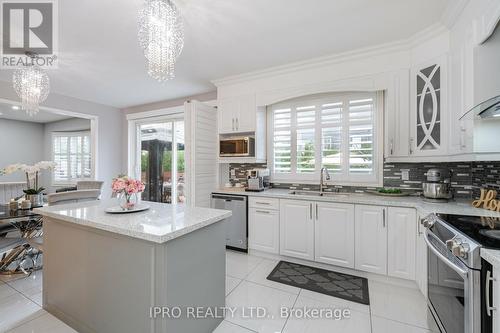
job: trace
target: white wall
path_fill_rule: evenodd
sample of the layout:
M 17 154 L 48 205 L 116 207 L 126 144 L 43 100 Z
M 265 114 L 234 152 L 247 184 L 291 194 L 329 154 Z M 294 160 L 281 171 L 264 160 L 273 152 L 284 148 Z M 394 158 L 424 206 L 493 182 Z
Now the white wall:
M 0 168 L 4 168 L 8 165 L 18 163 L 29 164 L 33 164 L 42 160 L 44 156 L 44 124 L 4 119 L 0 119 Z M 19 171 L 10 175 L 0 176 L 0 182 L 6 182 L 25 181 L 25 175 Z
M 123 165 L 123 152 L 126 145 L 126 140 L 123 129 L 123 121 L 124 117 L 123 112 L 116 108 L 53 93 L 51 93 L 48 98 L 42 105 L 51 108 L 69 111 L 91 116 L 97 116 L 98 120 L 97 147 L 97 179 L 105 181 L 103 197 L 111 196 L 110 186 L 112 178 L 127 170 Z M 11 83 L 0 81 L 0 98 L 16 101 L 18 101 L 18 97 L 12 87 Z

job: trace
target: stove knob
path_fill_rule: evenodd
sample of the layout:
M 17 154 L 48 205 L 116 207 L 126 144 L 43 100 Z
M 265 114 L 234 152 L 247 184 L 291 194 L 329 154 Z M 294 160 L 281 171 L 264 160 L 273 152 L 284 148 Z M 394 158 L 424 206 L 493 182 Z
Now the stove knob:
M 469 245 L 467 244 L 461 244 L 453 246 L 452 251 L 453 255 L 454 255 L 461 258 L 467 258 L 467 257 L 469 250 Z
M 446 241 L 446 246 L 448 250 L 453 251 L 453 247 L 454 248 L 460 244 L 456 239 L 451 239 Z
M 427 218 L 422 221 L 423 226 L 428 229 L 432 227 L 435 223 L 436 222 L 430 219 Z

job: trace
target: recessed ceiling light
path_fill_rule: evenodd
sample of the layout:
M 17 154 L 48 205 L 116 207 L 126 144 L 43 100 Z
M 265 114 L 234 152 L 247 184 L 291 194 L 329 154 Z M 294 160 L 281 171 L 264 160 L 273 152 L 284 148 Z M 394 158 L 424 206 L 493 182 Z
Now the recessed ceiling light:
M 18 110 L 21 108 L 19 106 L 15 105 L 13 105 L 12 108 L 14 110 Z

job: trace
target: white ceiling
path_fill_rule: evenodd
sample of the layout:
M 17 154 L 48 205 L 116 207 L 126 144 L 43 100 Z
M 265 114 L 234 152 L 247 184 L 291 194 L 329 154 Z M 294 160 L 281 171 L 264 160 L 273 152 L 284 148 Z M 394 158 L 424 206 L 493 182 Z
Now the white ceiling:
M 37 114 L 33 116 L 29 116 L 26 112 L 19 109 L 13 109 L 11 104 L 5 103 L 0 102 L 0 120 L 5 119 L 21 121 L 29 122 L 42 123 L 42 124 L 73 118 L 68 116 L 57 114 L 51 112 L 40 110 Z
M 406 38 L 434 23 L 438 22 L 449 0 L 216 0 L 176 0 L 185 18 L 185 48 L 178 61 L 175 79 L 162 85 L 148 77 L 144 68 L 144 60 L 137 41 L 137 13 L 142 0 L 86 0 L 82 1 L 59 1 L 59 69 L 49 71 L 52 92 L 113 106 L 120 108 L 207 92 L 215 89 L 210 80 L 251 71 Z M 1 70 L 0 80 L 11 81 L 11 71 Z

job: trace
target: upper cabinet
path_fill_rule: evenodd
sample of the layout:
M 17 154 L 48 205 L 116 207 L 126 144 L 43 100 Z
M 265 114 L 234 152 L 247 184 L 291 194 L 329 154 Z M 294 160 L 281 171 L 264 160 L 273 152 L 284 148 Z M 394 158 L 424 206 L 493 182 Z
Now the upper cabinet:
M 266 163 L 266 107 L 256 105 L 256 94 L 249 94 L 238 96 L 218 99 L 218 132 L 220 138 L 232 137 L 241 134 L 255 138 L 255 155 L 246 157 L 219 157 L 219 163 Z
M 409 145 L 410 149 L 409 154 L 416 156 L 425 156 L 442 155 L 446 154 L 447 148 L 446 126 L 447 116 L 447 102 L 446 104 L 447 92 L 446 79 L 447 71 L 445 57 L 417 66 L 412 69 L 411 78 L 412 80 L 410 89 L 411 93 L 410 106 L 410 140 Z
M 250 94 L 241 96 L 222 99 L 218 99 L 219 127 L 219 133 L 224 134 L 254 132 L 256 131 L 257 117 L 257 108 L 255 94 Z

